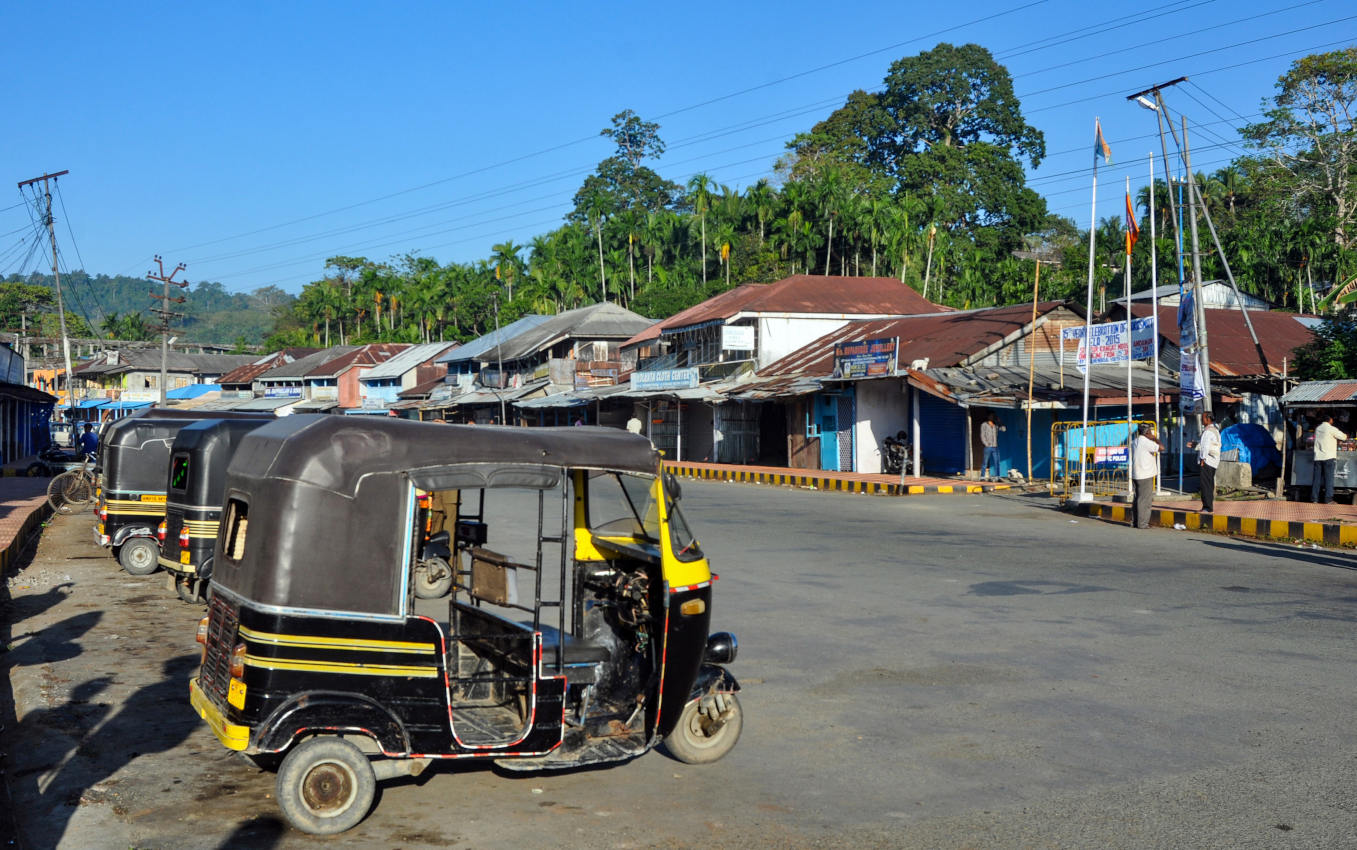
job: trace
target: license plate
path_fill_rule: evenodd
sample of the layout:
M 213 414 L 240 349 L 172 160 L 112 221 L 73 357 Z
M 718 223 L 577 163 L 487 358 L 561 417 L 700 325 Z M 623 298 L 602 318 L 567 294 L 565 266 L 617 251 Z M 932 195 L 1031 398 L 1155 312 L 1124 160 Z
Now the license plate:
M 245 704 L 246 686 L 241 680 L 231 679 L 229 683 L 228 702 L 233 706 L 239 709 L 243 710 Z
M 155 503 L 164 504 L 167 500 L 167 496 L 154 494 L 144 494 L 140 496 L 140 501 L 144 503 Z

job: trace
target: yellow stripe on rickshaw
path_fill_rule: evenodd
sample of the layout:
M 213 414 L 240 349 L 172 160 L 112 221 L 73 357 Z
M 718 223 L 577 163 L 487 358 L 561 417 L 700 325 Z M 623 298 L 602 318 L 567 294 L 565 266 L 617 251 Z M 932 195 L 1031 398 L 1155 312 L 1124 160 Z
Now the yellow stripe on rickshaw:
M 277 634 L 258 631 L 243 626 L 238 629 L 239 634 L 249 640 L 273 645 L 306 648 L 325 649 L 347 649 L 361 651 L 405 652 L 432 655 L 436 653 L 436 647 L 433 643 L 314 636 Z
M 414 678 L 433 678 L 439 676 L 439 667 L 433 666 L 382 665 L 336 662 L 329 662 L 293 659 L 267 658 L 246 654 L 244 661 L 245 665 L 268 669 L 334 673 L 351 675 L 402 676 Z

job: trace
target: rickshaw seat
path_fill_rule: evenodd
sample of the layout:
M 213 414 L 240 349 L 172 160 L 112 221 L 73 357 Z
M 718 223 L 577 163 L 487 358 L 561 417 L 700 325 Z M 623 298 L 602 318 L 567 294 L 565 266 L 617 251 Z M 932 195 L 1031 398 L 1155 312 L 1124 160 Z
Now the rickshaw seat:
M 543 623 L 538 626 L 542 636 L 542 651 L 543 663 L 555 663 L 556 648 L 564 639 L 563 650 L 563 662 L 567 665 L 601 663 L 610 660 L 610 654 L 607 647 L 568 634 L 563 634 L 554 627 Z M 531 623 L 524 623 L 525 627 L 531 628 Z

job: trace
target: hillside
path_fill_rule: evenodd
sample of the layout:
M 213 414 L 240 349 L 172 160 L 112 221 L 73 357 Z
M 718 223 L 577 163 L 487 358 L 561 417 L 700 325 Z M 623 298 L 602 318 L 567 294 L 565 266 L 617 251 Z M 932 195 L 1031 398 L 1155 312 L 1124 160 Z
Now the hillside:
M 185 315 L 173 323 L 175 334 L 185 341 L 223 343 L 233 343 L 240 339 L 249 344 L 260 344 L 272 330 L 276 311 L 289 309 L 295 298 L 275 286 L 264 287 L 249 293 L 231 293 L 220 282 L 191 283 L 190 288 L 176 292 L 187 299 L 175 309 Z M 157 320 L 151 312 L 154 302 L 149 293 L 159 290 L 160 285 L 142 278 L 87 274 L 82 270 L 62 275 L 63 296 L 68 313 L 85 319 L 98 335 L 105 335 L 104 321 L 114 315 L 140 314 L 148 326 L 154 326 Z M 21 283 L 53 288 L 51 275 L 30 274 L 26 276 L 13 275 L 3 278 L 0 283 Z

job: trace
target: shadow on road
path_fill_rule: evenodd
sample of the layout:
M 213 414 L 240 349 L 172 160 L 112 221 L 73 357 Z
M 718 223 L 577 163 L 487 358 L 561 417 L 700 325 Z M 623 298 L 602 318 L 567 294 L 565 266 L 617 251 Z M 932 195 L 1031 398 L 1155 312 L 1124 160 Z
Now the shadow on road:
M 1205 545 L 1238 553 L 1292 560 L 1306 565 L 1331 567 L 1349 570 L 1357 570 L 1357 555 L 1320 548 L 1310 548 L 1308 543 L 1304 547 L 1277 543 L 1253 543 L 1240 540 L 1206 539 L 1202 541 Z
M 124 814 L 113 776 L 141 755 L 166 751 L 182 743 L 197 726 L 197 717 L 182 710 L 188 680 L 199 663 L 196 655 L 188 654 L 171 658 L 162 665 L 162 679 L 134 691 L 115 712 L 110 714 L 110 703 L 116 700 L 105 693 L 116 683 L 114 675 L 96 677 L 72 686 L 67 701 L 52 708 L 31 711 L 5 734 L 9 752 L 22 741 L 34 748 L 10 760 L 9 783 L 14 805 L 26 812 L 23 837 L 34 846 L 59 847 L 80 804 L 108 802 L 116 814 Z M 27 644 L 39 655 L 28 663 L 54 660 L 46 641 Z M 63 623 L 90 617 L 82 614 Z

